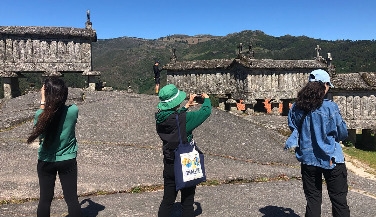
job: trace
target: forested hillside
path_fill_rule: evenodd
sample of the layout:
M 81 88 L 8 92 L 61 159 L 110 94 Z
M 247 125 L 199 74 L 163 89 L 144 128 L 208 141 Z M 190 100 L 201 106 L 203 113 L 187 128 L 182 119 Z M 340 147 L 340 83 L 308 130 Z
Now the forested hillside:
M 102 76 L 99 78 L 115 89 L 127 89 L 128 85 L 131 85 L 133 90 L 139 93 L 153 93 L 154 84 L 152 67 L 156 58 L 160 61 L 162 65 L 168 63 L 172 53 L 172 49 L 175 48 L 178 61 L 187 60 L 194 60 L 228 58 L 232 58 L 236 57 L 237 47 L 239 43 L 243 43 L 243 50 L 247 50 L 250 42 L 255 53 L 255 58 L 278 59 L 313 59 L 316 55 L 315 49 L 318 44 L 321 48 L 320 55 L 325 58 L 329 52 L 332 54 L 333 60 L 337 73 L 360 72 L 376 72 L 376 42 L 368 40 L 355 41 L 345 40 L 330 41 L 310 38 L 305 36 L 296 37 L 288 35 L 280 37 L 275 37 L 267 35 L 261 31 L 242 31 L 242 32 L 230 34 L 224 37 L 205 35 L 194 36 L 178 35 L 172 35 L 153 40 L 149 40 L 131 37 L 124 37 L 112 39 L 100 40 L 94 43 L 92 49 L 93 55 L 92 60 L 93 66 L 93 70 L 101 71 Z M 37 76 L 25 74 L 26 78 L 20 79 L 20 87 L 22 92 L 29 88 L 30 84 L 36 84 L 34 88 L 39 88 L 41 78 L 36 78 Z M 80 87 L 85 87 L 85 78 L 77 74 L 65 74 L 64 77 L 69 86 Z M 166 73 L 162 71 L 162 86 L 166 81 Z M 3 95 L 1 87 L 0 89 L 0 96 Z
M 193 60 L 227 58 L 234 58 L 236 54 L 238 43 L 243 43 L 243 49 L 248 49 L 248 45 L 252 43 L 253 50 L 255 51 L 255 58 L 280 59 L 313 59 L 316 55 L 315 49 L 318 44 L 321 48 L 320 55 L 325 58 L 329 52 L 332 54 L 333 60 L 337 73 L 359 72 L 361 71 L 376 72 L 376 41 L 356 41 L 344 40 L 330 41 L 310 38 L 305 36 L 297 37 L 287 35 L 280 37 L 275 37 L 267 35 L 260 31 L 243 31 L 243 32 L 231 34 L 223 37 L 214 37 L 210 40 L 193 44 L 187 43 L 194 38 L 182 35 L 176 36 L 170 36 L 171 40 L 166 40 L 166 38 L 155 40 L 148 40 L 126 37 L 107 40 L 100 40 L 93 45 L 93 68 L 102 72 L 101 79 L 107 82 L 108 85 L 118 89 L 125 89 L 129 83 L 136 90 L 141 93 L 152 93 L 153 85 L 153 77 L 152 66 L 155 59 L 160 60 L 162 65 L 168 63 L 172 54 L 171 49 L 176 47 L 176 55 L 179 60 Z

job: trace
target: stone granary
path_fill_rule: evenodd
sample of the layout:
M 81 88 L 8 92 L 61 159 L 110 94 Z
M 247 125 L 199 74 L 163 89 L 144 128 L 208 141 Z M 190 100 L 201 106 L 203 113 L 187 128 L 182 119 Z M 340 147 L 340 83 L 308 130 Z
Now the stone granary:
M 364 149 L 376 151 L 376 141 L 374 136 L 376 128 L 376 72 L 360 72 L 356 73 L 338 74 L 332 77 L 332 82 L 335 87 L 329 92 L 328 97 L 338 104 L 340 110 L 349 128 L 349 136 L 348 140 L 355 144 L 357 139 L 356 133 L 360 134 L 360 129 L 362 134 Z
M 254 59 L 254 52 L 251 50 L 244 54 L 239 52 L 237 58 L 233 59 L 223 59 L 188 61 L 173 61 L 163 66 L 167 71 L 167 83 L 174 83 L 180 88 L 188 92 L 200 93 L 205 92 L 209 94 L 217 95 L 220 99 L 220 107 L 241 102 L 245 104 L 243 109 L 254 110 L 264 110 L 269 113 L 287 113 L 290 104 L 296 96 L 300 88 L 305 85 L 310 72 L 315 69 L 325 69 L 334 75 L 334 68 L 331 64 L 330 53 L 327 59 L 322 58 L 317 51 L 317 57 L 312 60 L 286 60 Z
M 219 98 L 220 108 L 228 110 L 237 110 L 241 109 L 250 112 L 257 110 L 276 114 L 287 115 L 288 111 L 298 92 L 308 81 L 308 76 L 311 71 L 315 69 L 323 69 L 329 72 L 335 87 L 330 90 L 328 97 L 338 104 L 342 114 L 348 125 L 350 135 L 349 140 L 355 144 L 356 131 L 361 129 L 364 135 L 372 134 L 371 129 L 376 129 L 376 77 L 376 73 L 358 73 L 336 74 L 334 65 L 330 64 L 332 60 L 330 52 L 327 58 L 322 58 L 319 53 L 320 48 L 317 46 L 317 56 L 312 60 L 287 60 L 255 59 L 253 50 L 248 51 L 246 55 L 239 52 L 237 58 L 231 59 L 197 60 L 199 61 L 176 61 L 176 57 L 169 63 L 164 66 L 167 71 L 167 83 L 173 83 L 184 91 L 196 93 L 205 92 L 209 94 L 217 95 Z M 240 102 L 245 105 L 239 106 Z
M 4 89 L 4 98 L 12 98 L 20 95 L 18 82 L 18 78 L 22 78 L 24 73 L 41 73 L 45 76 L 60 76 L 64 73 L 81 73 L 88 78 L 89 89 L 95 90 L 96 81 L 95 77 L 101 74 L 97 71 L 92 71 L 92 56 L 91 43 L 97 41 L 96 31 L 92 29 L 92 24 L 90 21 L 90 14 L 88 10 L 87 15 L 86 28 L 56 27 L 38 27 L 32 26 L 28 27 L 20 26 L 0 26 L 0 76 L 3 81 Z

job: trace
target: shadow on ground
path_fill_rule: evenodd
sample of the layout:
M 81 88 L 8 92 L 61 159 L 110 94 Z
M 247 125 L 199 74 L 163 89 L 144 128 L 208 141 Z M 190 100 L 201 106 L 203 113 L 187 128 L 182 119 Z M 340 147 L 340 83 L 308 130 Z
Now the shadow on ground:
M 259 211 L 264 214 L 263 217 L 274 217 L 278 216 L 279 217 L 301 217 L 295 213 L 291 208 L 287 208 L 275 206 L 268 206 L 261 208 Z
M 182 206 L 180 202 L 176 202 L 173 206 L 172 215 L 174 217 L 178 217 L 182 216 Z M 198 202 L 194 202 L 194 206 L 196 207 L 194 212 L 194 216 L 198 216 L 202 214 L 202 208 L 200 203 Z
M 80 204 L 81 206 L 82 207 L 83 205 L 87 207 L 82 208 L 81 207 L 82 212 L 84 215 L 84 217 L 95 217 L 99 215 L 99 212 L 105 209 L 105 206 L 102 205 L 93 201 L 90 198 L 82 200 Z

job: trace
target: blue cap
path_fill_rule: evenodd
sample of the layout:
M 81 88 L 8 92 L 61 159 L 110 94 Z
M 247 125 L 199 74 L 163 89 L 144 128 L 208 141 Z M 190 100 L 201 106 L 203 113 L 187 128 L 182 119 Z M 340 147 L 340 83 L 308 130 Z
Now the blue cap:
M 328 73 L 325 70 L 319 69 L 312 71 L 309 76 L 309 82 L 321 81 L 321 82 L 325 83 L 329 83 L 329 86 L 332 88 L 334 88 L 334 86 L 330 81 L 330 77 Z

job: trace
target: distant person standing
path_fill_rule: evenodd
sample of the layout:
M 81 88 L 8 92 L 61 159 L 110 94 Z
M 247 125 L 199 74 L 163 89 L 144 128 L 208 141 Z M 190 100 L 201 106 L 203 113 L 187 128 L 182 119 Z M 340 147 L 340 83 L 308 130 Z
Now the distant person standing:
M 154 75 L 155 85 L 155 93 L 157 94 L 159 93 L 160 79 L 160 72 L 164 69 L 159 69 L 159 62 L 160 61 L 156 60 L 154 65 L 153 66 Z
M 36 112 L 34 120 L 34 126 L 30 136 L 28 138 L 26 143 L 30 143 L 39 137 L 38 161 L 37 168 L 40 190 L 40 198 L 37 210 L 37 217 L 49 217 L 51 204 L 53 199 L 56 176 L 58 173 L 63 192 L 64 198 L 68 207 L 68 212 L 70 217 L 81 217 L 82 215 L 80 206 L 77 195 L 77 163 L 76 159 L 78 146 L 75 134 L 75 128 L 78 116 L 78 107 L 75 105 L 65 105 L 68 93 L 68 89 L 62 80 L 56 77 L 51 77 L 46 79 L 44 84 L 41 89 L 41 95 L 40 108 Z
M 301 169 L 303 188 L 307 203 L 305 217 L 321 217 L 322 189 L 322 175 L 324 176 L 328 192 L 332 205 L 332 215 L 335 217 L 350 217 L 350 211 L 347 202 L 348 185 L 347 178 L 347 169 L 345 165 L 345 158 L 341 146 L 339 142 L 347 138 L 348 133 L 346 124 L 342 118 L 337 104 L 332 101 L 324 98 L 332 85 L 329 74 L 323 70 L 319 69 L 311 72 L 309 76 L 309 81 L 298 93 L 296 101 L 292 106 L 288 115 L 288 124 L 292 133 L 286 142 L 285 149 L 295 149 L 296 159 L 301 162 Z

